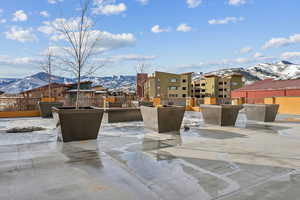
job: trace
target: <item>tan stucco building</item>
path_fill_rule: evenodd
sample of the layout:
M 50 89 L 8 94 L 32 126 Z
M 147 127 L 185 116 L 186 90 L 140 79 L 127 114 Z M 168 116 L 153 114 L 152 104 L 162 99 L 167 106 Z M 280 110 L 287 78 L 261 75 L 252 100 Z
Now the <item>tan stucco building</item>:
M 149 99 L 156 98 L 158 97 L 162 99 L 175 98 L 181 98 L 190 97 L 192 93 L 192 84 L 191 86 L 192 78 L 192 73 L 175 74 L 163 72 L 160 72 L 156 71 L 150 76 L 148 78 L 144 86 L 144 97 Z
M 192 97 L 200 98 L 209 97 L 226 98 L 230 98 L 231 96 L 231 91 L 238 89 L 244 86 L 243 77 L 241 74 L 231 74 L 233 75 L 223 76 L 223 77 L 215 75 L 207 75 L 201 78 L 202 79 L 194 80 L 192 83 Z

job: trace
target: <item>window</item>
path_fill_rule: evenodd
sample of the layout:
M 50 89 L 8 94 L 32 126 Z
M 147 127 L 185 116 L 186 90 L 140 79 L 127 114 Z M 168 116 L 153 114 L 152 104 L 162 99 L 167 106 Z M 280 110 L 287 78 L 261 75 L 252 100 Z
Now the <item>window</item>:
M 201 85 L 199 84 L 195 84 L 196 87 Z
M 196 98 L 200 98 L 200 95 L 196 95 Z
M 186 90 L 186 87 L 182 87 L 182 90 Z
M 200 92 L 200 90 L 195 90 L 195 92 Z
M 203 89 L 202 88 L 201 92 L 205 92 L 207 90 Z
M 175 86 L 171 86 L 170 85 L 169 90 L 177 90 L 177 87 Z
M 219 91 L 223 91 L 223 89 L 219 89 Z
M 186 83 L 186 79 L 183 79 L 182 82 L 185 83 Z
M 222 95 L 217 96 L 220 98 L 221 98 L 224 96 Z
M 173 78 L 169 79 L 169 83 L 170 82 L 174 83 L 178 81 L 177 80 L 176 78 Z
M 169 94 L 169 97 L 178 97 L 178 95 L 176 94 Z
M 182 98 L 183 96 L 185 99 L 186 95 L 187 94 L 182 94 Z
M 205 86 L 207 84 L 203 83 L 202 82 L 201 86 Z
M 238 86 L 239 85 L 238 82 L 232 82 L 232 86 Z
M 205 98 L 205 95 L 202 95 L 202 98 Z

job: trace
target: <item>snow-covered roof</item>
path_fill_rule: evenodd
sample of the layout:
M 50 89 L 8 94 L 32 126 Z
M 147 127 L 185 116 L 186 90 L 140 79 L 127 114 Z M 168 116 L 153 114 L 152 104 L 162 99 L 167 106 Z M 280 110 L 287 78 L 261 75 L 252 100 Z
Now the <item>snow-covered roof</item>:
M 87 89 L 82 89 L 78 91 L 82 92 L 95 92 L 95 90 Z M 70 93 L 77 92 L 77 89 L 73 89 L 71 90 L 66 91 Z

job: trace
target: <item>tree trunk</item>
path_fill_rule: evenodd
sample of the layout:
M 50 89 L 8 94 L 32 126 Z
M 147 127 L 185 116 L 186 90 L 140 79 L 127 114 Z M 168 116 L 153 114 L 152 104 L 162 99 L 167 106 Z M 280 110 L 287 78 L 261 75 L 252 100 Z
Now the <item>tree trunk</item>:
M 80 98 L 79 100 L 80 96 L 80 87 L 81 79 L 80 75 L 81 75 L 79 71 L 78 76 L 77 88 L 76 101 L 76 109 L 79 109 L 80 105 L 79 104 Z
M 49 86 L 48 84 L 48 90 L 49 94 L 48 95 L 50 100 L 51 98 L 51 71 L 49 74 L 49 78 L 48 82 Z

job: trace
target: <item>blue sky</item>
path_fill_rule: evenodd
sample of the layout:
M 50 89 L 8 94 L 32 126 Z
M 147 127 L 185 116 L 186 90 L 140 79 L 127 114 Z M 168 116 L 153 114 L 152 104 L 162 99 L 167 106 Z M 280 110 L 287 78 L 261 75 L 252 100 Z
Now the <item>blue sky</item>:
M 299 0 L 149 0 L 95 0 L 98 4 L 94 6 L 94 17 L 98 20 L 96 29 L 106 33 L 104 45 L 105 51 L 98 56 L 106 65 L 95 74 L 101 76 L 106 75 L 135 74 L 135 66 L 140 63 L 146 63 L 148 73 L 156 70 L 172 72 L 203 71 L 205 72 L 226 67 L 244 67 L 263 62 L 275 62 L 283 59 L 295 62 L 300 62 L 300 14 L 299 10 L 300 4 Z M 57 18 L 68 18 L 76 15 L 76 10 L 79 6 L 79 0 L 12 0 L 1 2 L 0 9 L 0 77 L 24 77 L 40 70 L 36 63 L 40 59 L 40 55 L 47 47 L 55 44 L 47 30 L 47 26 Z

